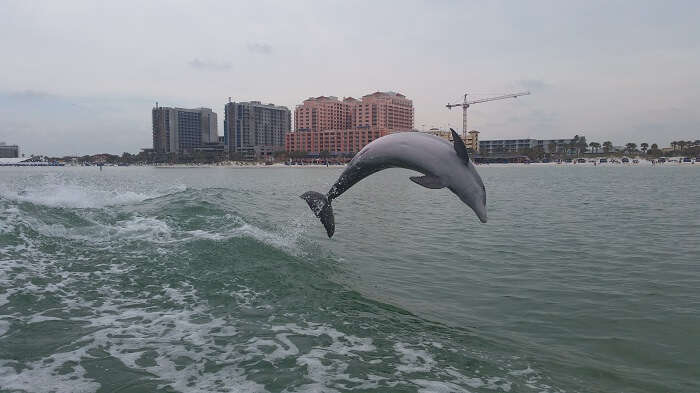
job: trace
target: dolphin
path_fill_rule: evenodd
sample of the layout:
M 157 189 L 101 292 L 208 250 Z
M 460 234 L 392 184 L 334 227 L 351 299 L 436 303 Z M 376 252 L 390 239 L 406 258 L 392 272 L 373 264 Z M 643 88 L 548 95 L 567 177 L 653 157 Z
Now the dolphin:
M 481 179 L 469 157 L 467 149 L 462 138 L 451 128 L 453 143 L 443 138 L 419 132 L 402 132 L 390 134 L 379 138 L 368 144 L 356 154 L 326 195 L 311 190 L 299 196 L 305 200 L 315 215 L 323 224 L 330 239 L 335 231 L 334 217 L 331 202 L 361 180 L 379 171 L 393 167 L 404 168 L 420 172 L 424 176 L 413 176 L 408 179 L 417 184 L 430 189 L 447 188 L 472 209 L 483 223 L 487 223 L 486 192 Z

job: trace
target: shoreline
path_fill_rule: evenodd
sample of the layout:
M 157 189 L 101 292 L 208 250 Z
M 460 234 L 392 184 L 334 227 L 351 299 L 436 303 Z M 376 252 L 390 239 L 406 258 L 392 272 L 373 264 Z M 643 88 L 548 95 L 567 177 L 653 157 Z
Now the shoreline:
M 313 164 L 297 165 L 287 165 L 283 163 L 277 163 L 269 165 L 254 163 L 228 162 L 227 163 L 209 164 L 159 164 L 109 165 L 103 165 L 103 169 L 114 168 L 132 168 L 137 167 L 141 168 L 146 167 L 160 169 L 193 169 L 216 168 L 241 169 L 282 168 L 296 169 L 313 168 L 345 168 L 348 164 L 336 165 Z M 700 162 L 669 162 L 652 164 L 652 162 L 647 160 L 642 159 L 637 163 L 624 163 L 620 162 L 610 163 L 595 163 L 590 162 L 582 163 L 551 162 L 545 163 L 485 163 L 475 164 L 477 168 L 498 167 L 596 167 L 683 167 L 687 166 L 700 167 Z M 91 167 L 100 168 L 96 165 L 73 165 L 68 164 L 64 165 L 0 165 L 0 167 L 30 167 L 34 168 L 39 167 Z
M 347 167 L 347 164 L 341 165 L 330 165 L 328 166 L 320 164 L 294 165 L 287 165 L 278 163 L 273 165 L 245 164 L 204 164 L 200 165 L 186 164 L 150 165 L 104 166 L 104 168 L 113 168 L 118 167 L 122 168 L 145 167 L 160 169 L 189 169 L 222 168 L 244 169 L 281 168 L 295 169 L 314 168 L 326 168 L 330 169 Z M 558 163 L 554 162 L 546 163 L 500 163 L 476 164 L 476 168 L 497 167 L 658 167 L 683 167 L 687 166 L 696 167 L 695 163 L 681 163 L 675 162 L 671 163 L 653 164 L 649 161 L 641 160 L 638 164 L 630 163 L 594 163 Z M 73 166 L 69 165 L 65 165 L 65 167 L 84 167 L 77 165 Z M 697 166 L 700 167 L 700 162 Z

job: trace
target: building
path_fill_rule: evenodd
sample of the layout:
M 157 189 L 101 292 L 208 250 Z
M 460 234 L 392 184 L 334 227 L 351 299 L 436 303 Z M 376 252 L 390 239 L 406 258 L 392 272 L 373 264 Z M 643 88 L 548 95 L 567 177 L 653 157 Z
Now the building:
M 361 100 L 350 97 L 341 100 L 333 96 L 323 96 L 309 98 L 295 108 L 295 131 L 288 134 L 285 141 L 285 150 L 290 153 L 304 153 L 313 156 L 325 151 L 334 156 L 352 156 L 373 140 L 389 133 L 413 130 L 414 116 L 412 101 L 400 93 L 392 92 L 376 92 L 363 96 Z
M 573 142 L 573 139 L 558 139 L 538 140 L 529 138 L 527 139 L 490 140 L 479 141 L 479 152 L 483 154 L 514 153 L 521 152 L 525 149 L 530 149 L 541 148 L 544 153 L 569 152 L 572 150 L 569 145 Z
M 19 156 L 19 149 L 18 145 L 8 145 L 3 142 L 0 142 L 0 158 L 18 158 Z
M 368 128 L 354 128 L 356 129 L 334 130 L 326 130 L 318 132 L 294 132 L 287 135 L 286 144 L 286 150 L 289 152 L 302 152 L 313 156 L 317 156 L 324 152 L 331 156 L 337 156 L 350 158 L 367 144 L 383 135 L 379 130 Z
M 275 152 L 285 150 L 285 136 L 289 133 L 291 125 L 291 112 L 287 107 L 270 104 L 263 104 L 257 100 L 248 102 L 228 102 L 225 107 L 224 132 L 224 143 L 230 155 L 248 160 L 259 159 L 270 156 Z
M 533 148 L 537 145 L 537 141 L 533 139 L 512 139 L 508 140 L 485 140 L 480 142 L 480 152 L 483 154 L 508 153 L 514 153 L 522 151 L 524 149 L 529 149 Z
M 480 132 L 476 130 L 472 130 L 468 132 L 468 134 L 466 139 L 464 142 L 468 149 L 469 148 L 474 152 L 478 152 L 480 151 L 479 140 L 478 136 Z
M 478 136 L 479 132 L 475 130 L 470 130 L 466 139 L 464 142 L 466 147 L 470 149 L 474 152 L 479 152 L 479 141 Z M 431 128 L 430 130 L 425 132 L 445 139 L 451 142 L 453 141 L 452 134 L 450 130 L 441 129 L 437 128 Z
M 432 128 L 429 130 L 424 132 L 426 133 L 437 136 L 444 139 L 451 141 L 452 140 L 451 131 L 448 129 Z
M 294 125 L 294 129 L 298 131 L 312 131 L 314 132 L 332 129 L 347 129 L 352 128 L 351 105 L 349 100 L 358 101 L 351 98 L 341 101 L 337 97 L 331 96 L 320 96 L 306 99 L 303 103 L 295 108 Z
M 363 96 L 361 101 L 353 100 L 351 104 L 352 118 L 354 115 L 353 127 L 365 127 L 376 128 L 386 133 L 397 130 L 409 130 L 413 129 L 414 119 L 414 114 L 412 102 L 403 95 L 395 92 L 376 92 L 371 94 Z
M 183 108 L 161 107 L 156 105 L 152 112 L 153 149 L 155 153 L 160 154 L 174 153 L 179 154 L 192 154 L 196 149 L 209 144 L 215 144 L 219 142 L 218 131 L 217 114 L 208 108 L 187 109 Z
M 335 96 L 323 96 L 309 98 L 295 108 L 295 131 L 310 131 L 341 130 L 357 128 L 372 128 L 387 133 L 393 130 L 405 130 L 413 128 L 414 115 L 412 102 L 403 95 L 395 92 L 377 92 L 363 96 L 361 100 L 350 97 L 345 98 L 341 101 Z
M 575 149 L 570 147 L 573 142 L 572 138 L 568 139 L 555 139 L 541 140 L 537 140 L 536 146 L 541 147 L 543 152 L 548 153 L 566 152 L 566 153 L 570 154 L 574 153 Z

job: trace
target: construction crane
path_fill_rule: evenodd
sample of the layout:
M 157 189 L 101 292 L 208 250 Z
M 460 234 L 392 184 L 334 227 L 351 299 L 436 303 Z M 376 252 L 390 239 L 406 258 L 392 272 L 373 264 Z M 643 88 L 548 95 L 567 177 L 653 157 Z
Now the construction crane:
M 466 140 L 467 136 L 467 109 L 471 106 L 469 105 L 480 103 L 498 100 L 510 98 L 516 98 L 520 96 L 528 95 L 531 93 L 528 91 L 516 93 L 493 97 L 480 99 L 469 101 L 467 99 L 468 93 L 464 93 L 464 99 L 463 103 L 455 104 L 448 104 L 445 106 L 449 109 L 454 107 L 461 106 L 463 109 L 463 140 Z

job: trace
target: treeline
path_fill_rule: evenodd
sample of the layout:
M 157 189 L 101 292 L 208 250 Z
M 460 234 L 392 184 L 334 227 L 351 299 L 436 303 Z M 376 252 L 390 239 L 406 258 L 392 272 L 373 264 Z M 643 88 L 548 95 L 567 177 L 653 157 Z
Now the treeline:
M 233 161 L 246 161 L 245 157 L 239 153 L 226 154 L 225 152 L 216 152 L 196 151 L 190 154 L 161 153 L 147 152 L 143 151 L 137 154 L 125 152 L 121 155 L 117 155 L 105 153 L 99 154 L 79 156 L 50 157 L 36 156 L 31 159 L 46 161 L 54 161 L 68 163 L 75 162 L 82 165 L 104 164 L 123 165 L 164 164 L 186 164 L 190 163 L 201 164 L 213 164 L 218 162 Z M 288 159 L 287 153 L 283 151 L 276 152 L 266 160 L 281 161 Z
M 101 163 L 119 165 L 160 164 L 185 164 L 189 163 L 202 164 L 213 164 L 218 162 L 233 161 L 265 161 L 282 162 L 292 159 L 294 160 L 308 158 L 309 154 L 306 152 L 292 152 L 280 151 L 274 152 L 270 157 L 263 157 L 257 160 L 253 160 L 237 152 L 228 154 L 222 151 L 216 152 L 200 151 L 196 151 L 190 154 L 159 153 L 143 151 L 137 154 L 125 152 L 121 155 L 117 155 L 104 153 L 100 154 L 79 156 L 50 157 L 36 156 L 32 159 L 44 161 L 55 161 L 67 163 L 75 162 L 82 165 L 88 165 Z M 329 151 L 322 151 L 315 156 L 322 159 L 338 158 Z M 352 155 L 341 155 L 338 157 L 348 159 L 352 158 Z
M 527 148 L 519 149 L 518 153 L 525 155 L 531 160 L 554 159 L 568 157 L 579 157 L 582 155 L 592 155 L 601 154 L 617 156 L 627 155 L 634 156 L 644 156 L 650 158 L 657 158 L 663 156 L 700 156 L 700 140 L 688 141 L 675 141 L 671 142 L 672 151 L 662 151 L 656 143 L 650 144 L 644 141 L 638 145 L 633 142 L 627 142 L 621 150 L 615 149 L 611 141 L 597 142 L 587 142 L 585 136 L 580 136 L 576 135 L 572 138 L 570 143 L 559 145 L 552 143 L 548 145 L 546 151 L 543 146 L 537 146 L 533 148 Z M 496 154 L 504 152 L 499 151 L 495 151 Z
M 700 156 L 700 140 L 688 141 L 674 141 L 670 143 L 672 151 L 662 151 L 656 143 L 643 142 L 638 145 L 632 142 L 626 143 L 622 150 L 616 150 L 611 141 L 597 142 L 588 142 L 584 136 L 575 135 L 568 144 L 558 144 L 550 143 L 546 148 L 542 146 L 520 149 L 516 152 L 526 156 L 532 160 L 553 159 L 601 154 L 617 156 L 626 155 L 638 155 L 650 158 L 657 158 L 663 156 L 688 156 L 695 157 Z M 238 153 L 228 154 L 222 151 L 196 151 L 191 154 L 181 155 L 171 153 L 165 154 L 145 151 L 135 154 L 125 152 L 121 155 L 105 154 L 86 155 L 78 157 L 69 156 L 57 157 L 32 156 L 31 160 L 54 161 L 69 163 L 74 161 L 80 164 L 95 164 L 102 163 L 120 165 L 149 164 L 167 163 L 171 164 L 180 163 L 189 163 L 210 164 L 226 161 L 246 161 L 246 157 Z M 293 152 L 277 151 L 272 156 L 259 160 L 280 162 L 292 159 L 301 159 L 308 156 L 307 152 Z M 335 156 L 327 151 L 321 151 L 316 158 L 327 159 Z M 494 150 L 493 154 L 513 153 L 513 151 Z

